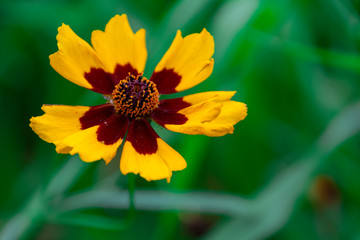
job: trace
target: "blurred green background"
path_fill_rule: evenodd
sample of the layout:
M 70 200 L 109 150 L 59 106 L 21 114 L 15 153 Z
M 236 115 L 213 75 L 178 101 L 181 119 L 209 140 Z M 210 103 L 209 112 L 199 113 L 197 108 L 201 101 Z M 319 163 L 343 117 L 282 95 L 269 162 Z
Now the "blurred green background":
M 360 2 L 355 0 L 177 0 L 89 1 L 1 0 L 0 5 L 0 130 L 1 134 L 0 191 L 0 239 L 204 239 L 209 240 L 238 239 L 360 239 L 360 137 L 360 80 Z M 93 105 L 104 103 L 102 96 L 77 86 L 64 79 L 50 67 L 48 56 L 57 51 L 57 27 L 66 22 L 81 37 L 89 42 L 92 30 L 103 29 L 113 15 L 127 13 L 132 29 L 146 28 L 148 60 L 144 76 L 148 77 L 169 46 L 178 28 L 185 35 L 200 31 L 205 27 L 215 38 L 214 72 L 207 81 L 182 94 L 214 90 L 236 90 L 235 99 L 248 104 L 248 117 L 236 126 L 234 134 L 218 138 L 184 135 L 157 128 L 157 132 L 188 161 L 187 170 L 175 172 L 169 185 L 166 181 L 148 182 L 137 176 L 122 176 L 119 170 L 119 155 L 107 166 L 101 161 L 89 164 L 83 163 L 77 156 L 57 155 L 54 146 L 41 140 L 28 126 L 30 117 L 42 115 L 41 104 Z M 128 185 L 132 189 L 131 178 L 135 178 L 135 210 L 129 209 Z

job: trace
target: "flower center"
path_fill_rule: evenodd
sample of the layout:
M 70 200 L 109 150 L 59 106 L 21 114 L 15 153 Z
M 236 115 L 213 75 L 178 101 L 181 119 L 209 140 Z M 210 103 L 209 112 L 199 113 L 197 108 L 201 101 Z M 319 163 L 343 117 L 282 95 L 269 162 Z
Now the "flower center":
M 126 78 L 122 80 L 116 85 L 111 97 L 116 110 L 116 112 L 120 113 L 125 116 L 132 118 L 142 117 L 146 117 L 156 108 L 159 101 L 159 94 L 155 83 L 147 79 L 141 75 L 136 76 L 136 78 L 132 75 L 129 74 Z

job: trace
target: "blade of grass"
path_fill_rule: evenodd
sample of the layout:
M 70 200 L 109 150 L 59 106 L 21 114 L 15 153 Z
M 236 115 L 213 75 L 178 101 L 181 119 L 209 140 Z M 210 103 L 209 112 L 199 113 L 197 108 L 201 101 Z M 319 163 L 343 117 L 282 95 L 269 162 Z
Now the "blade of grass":
M 0 232 L 0 239 L 5 240 L 9 240 L 28 239 L 43 223 L 46 215 L 47 209 L 46 201 L 42 192 L 38 190 L 29 200 L 29 201 L 25 203 L 22 209 L 13 217 L 8 221 Z
M 76 182 L 82 175 L 87 168 L 88 165 L 80 160 L 78 156 L 74 156 L 69 159 L 58 171 L 51 180 L 48 185 L 45 191 L 45 195 L 50 197 L 61 194 L 65 192 L 75 184 Z
M 229 194 L 205 192 L 185 192 L 179 193 L 167 191 L 141 190 L 137 190 L 135 193 L 135 204 L 138 210 L 159 211 L 187 211 L 205 213 L 226 215 L 231 216 L 248 215 L 250 207 L 249 205 L 249 201 L 238 196 Z M 129 196 L 127 191 L 105 190 L 94 190 L 86 192 L 79 193 L 69 197 L 62 202 L 59 208 L 63 212 L 96 208 L 128 209 L 129 203 Z
M 50 222 L 58 224 L 72 225 L 76 226 L 87 227 L 105 230 L 111 230 L 116 231 L 124 229 L 128 226 L 128 223 L 124 220 L 118 220 L 102 216 L 98 216 L 89 214 L 78 214 L 68 213 L 66 214 L 62 214 L 58 215 L 52 220 L 52 222 L 50 218 Z

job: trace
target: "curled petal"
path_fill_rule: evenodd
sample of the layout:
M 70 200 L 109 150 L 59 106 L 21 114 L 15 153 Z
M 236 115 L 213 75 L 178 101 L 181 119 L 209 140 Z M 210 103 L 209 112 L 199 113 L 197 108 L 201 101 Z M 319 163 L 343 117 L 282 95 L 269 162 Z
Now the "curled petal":
M 159 104 L 159 108 L 154 111 L 152 115 L 153 119 L 159 124 L 172 131 L 188 134 L 200 134 L 210 136 L 222 136 L 229 133 L 233 133 L 235 124 L 245 118 L 247 114 L 247 109 L 244 103 L 229 100 L 236 92 L 206 92 L 191 95 L 180 98 L 168 100 L 164 100 Z
M 189 103 L 192 105 L 197 104 L 201 102 L 205 101 L 209 99 L 212 99 L 217 102 L 221 102 L 229 100 L 235 95 L 236 91 L 208 91 L 210 92 L 195 93 L 197 94 L 188 95 L 184 97 L 183 98 L 184 101 Z
M 217 118 L 210 122 L 204 123 L 204 135 L 215 137 L 222 136 L 226 134 L 233 133 L 235 124 L 244 119 L 247 115 L 247 109 L 246 104 L 240 102 L 232 101 L 225 101 L 222 106 L 221 111 Z M 170 131 L 171 129 L 173 127 L 170 127 Z
M 205 101 L 209 99 L 213 99 L 216 101 L 223 101 L 230 100 L 236 92 L 237 91 L 208 91 L 210 92 L 206 92 L 198 93 L 178 98 L 168 99 L 161 100 L 158 107 L 164 110 L 169 111 L 178 111 L 185 108 L 198 103 Z
M 159 108 L 154 110 L 152 115 L 153 119 L 159 124 L 170 130 L 183 133 L 190 134 L 204 134 L 204 123 L 209 122 L 213 120 L 220 114 L 222 103 L 214 101 L 213 98 L 209 100 L 205 101 L 180 110 L 176 112 L 171 111 L 167 111 Z

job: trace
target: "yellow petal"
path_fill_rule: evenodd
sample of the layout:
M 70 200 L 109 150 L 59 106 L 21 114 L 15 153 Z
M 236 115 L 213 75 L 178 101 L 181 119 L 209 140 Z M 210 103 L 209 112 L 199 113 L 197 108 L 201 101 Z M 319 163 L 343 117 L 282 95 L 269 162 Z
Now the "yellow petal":
M 45 141 L 51 143 L 62 140 L 64 138 L 81 130 L 81 125 L 79 120 L 91 107 L 79 106 L 50 105 L 43 105 L 42 109 L 45 113 L 44 115 L 37 117 L 32 117 L 30 120 L 30 126 L 36 134 Z
M 178 92 L 188 89 L 200 83 L 210 76 L 212 72 L 214 63 L 213 59 L 211 58 L 214 52 L 214 41 L 212 36 L 205 29 L 200 33 L 192 34 L 183 38 L 180 31 L 178 31 L 174 40 L 170 47 L 156 67 L 151 80 L 157 84 L 158 89 L 161 94 L 166 94 Z
M 92 86 L 85 78 L 85 73 L 90 71 L 91 68 L 103 69 L 104 67 L 102 63 L 95 52 L 88 43 L 76 35 L 71 29 L 68 25 L 63 24 L 62 26 L 58 28 L 58 33 L 57 38 L 59 51 L 51 55 L 50 56 L 50 63 L 53 68 L 61 75 L 65 78 L 78 85 L 92 90 Z
M 247 113 L 247 109 L 245 104 L 239 102 L 233 101 L 222 101 L 218 98 L 214 97 L 212 100 L 208 100 L 183 109 L 177 112 L 184 115 L 189 119 L 185 123 L 179 124 L 164 124 L 164 127 L 172 131 L 188 134 L 200 134 L 210 136 L 222 136 L 229 133 L 233 133 L 234 128 L 233 125 L 242 120 L 246 117 Z M 211 112 L 215 114 L 211 115 L 206 113 L 211 113 Z
M 72 148 L 69 153 L 72 155 L 78 153 L 81 160 L 85 162 L 91 162 L 99 160 L 104 159 L 106 163 L 109 163 L 115 156 L 118 148 L 122 142 L 122 138 L 113 144 L 108 145 L 98 141 L 98 137 L 97 132 L 99 126 L 96 126 L 80 131 L 67 137 L 60 142 Z
M 106 67 L 106 72 L 113 73 L 117 65 L 125 66 L 125 65 L 129 64 L 140 73 L 144 71 L 147 55 L 145 39 L 145 30 L 141 29 L 134 34 L 129 24 L 126 14 L 120 15 L 122 16 L 117 15 L 110 20 L 107 25 L 104 32 L 99 30 L 93 31 L 91 39 L 92 45 Z
M 183 97 L 183 101 L 190 103 L 192 105 L 205 101 L 212 98 L 217 101 L 222 101 L 229 100 L 233 97 L 236 92 L 237 91 L 208 91 L 210 92 L 195 93 L 197 94 L 188 95 Z
M 121 158 L 120 165 L 120 170 L 124 175 L 131 172 L 135 174 L 140 174 L 141 178 L 142 177 L 148 181 L 164 179 L 171 178 L 172 172 L 166 162 L 162 159 L 160 155 L 156 154 L 139 154 L 132 146 L 130 142 L 125 142 Z
M 157 139 L 158 149 L 157 154 L 165 161 L 170 169 L 170 170 L 174 171 L 178 171 L 183 170 L 187 166 L 186 162 L 182 156 L 165 142 L 160 138 Z
M 233 133 L 234 129 L 233 125 L 244 119 L 247 115 L 247 109 L 246 104 L 240 102 L 232 101 L 223 102 L 223 107 L 222 105 L 221 111 L 217 118 L 212 121 L 204 123 L 204 135 L 215 137 L 224 135 L 229 133 Z
M 57 153 L 71 153 L 72 155 L 79 153 L 81 159 L 86 162 L 90 162 L 98 160 L 102 158 L 108 163 L 115 156 L 117 148 L 119 147 L 126 132 L 128 123 L 128 119 L 120 115 L 112 115 L 113 106 L 109 104 L 104 104 L 92 107 L 74 106 L 52 105 L 44 105 L 42 108 L 45 114 L 41 116 L 31 118 L 30 126 L 43 140 L 55 144 Z
M 236 92 L 237 91 L 208 91 L 210 92 L 206 92 L 198 93 L 194 94 L 183 97 L 170 99 L 165 99 L 161 100 L 158 106 L 158 108 L 164 110 L 164 111 L 177 112 L 180 110 L 188 107 L 205 101 L 209 99 L 213 99 L 215 101 L 220 102 L 228 100 L 230 100 L 232 97 Z
M 176 114 L 184 115 L 187 120 L 179 124 L 166 124 L 166 114 L 165 116 L 164 127 L 172 131 L 195 135 L 196 134 L 205 134 L 204 123 L 213 121 L 220 113 L 223 103 L 218 101 L 214 98 L 191 106 L 183 109 L 177 112 Z M 173 113 L 168 113 L 171 114 Z
M 151 154 L 141 154 L 136 151 L 133 147 L 130 142 L 125 142 L 121 158 L 120 165 L 120 169 L 123 174 L 131 173 L 138 174 L 142 177 L 148 181 L 156 180 L 165 179 L 169 182 L 172 175 L 172 171 L 176 171 L 183 170 L 186 166 L 186 162 L 182 156 L 158 137 L 157 141 L 158 145 L 158 152 Z
M 188 122 L 197 122 L 202 123 L 211 121 L 217 117 L 219 115 L 221 107 L 222 107 L 222 103 L 216 100 L 216 98 L 214 98 L 199 103 L 183 109 L 177 112 L 186 116 L 188 120 Z
M 120 162 L 120 169 L 123 174 L 131 173 L 138 174 L 148 181 L 155 180 L 165 179 L 169 182 L 172 175 L 172 171 L 176 171 L 184 169 L 186 167 L 186 163 L 182 156 L 158 137 L 158 136 L 151 127 L 149 123 L 142 119 L 143 120 L 134 120 L 129 128 L 127 139 L 124 146 Z

